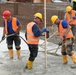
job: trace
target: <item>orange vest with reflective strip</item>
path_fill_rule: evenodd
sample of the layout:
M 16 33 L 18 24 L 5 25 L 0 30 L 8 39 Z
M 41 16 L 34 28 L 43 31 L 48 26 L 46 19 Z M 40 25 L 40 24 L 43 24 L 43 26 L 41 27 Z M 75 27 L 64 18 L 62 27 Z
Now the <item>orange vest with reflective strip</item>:
M 67 28 L 63 28 L 62 25 L 62 21 L 60 21 L 59 27 L 60 39 L 63 40 L 64 40 L 63 37 L 65 35 Z M 70 30 L 66 36 L 65 39 L 69 38 L 73 38 L 73 35 L 71 29 Z
M 13 17 L 12 20 L 12 27 L 14 31 L 15 32 L 16 32 L 18 28 L 17 24 L 16 20 L 17 22 L 17 19 Z M 8 34 L 7 25 L 7 20 L 5 20 L 5 34 Z
M 66 14 L 66 21 L 68 21 L 72 18 L 70 18 L 70 15 L 67 11 Z M 71 11 L 72 17 L 76 16 L 75 15 L 75 14 L 74 10 Z
M 73 19 L 69 21 L 69 24 L 72 25 L 76 25 L 76 19 Z
M 30 44 L 38 44 L 39 42 L 39 37 L 35 37 L 32 31 L 32 28 L 35 23 L 33 22 L 29 22 L 31 23 L 27 24 L 27 30 L 26 28 L 27 34 L 27 43 Z

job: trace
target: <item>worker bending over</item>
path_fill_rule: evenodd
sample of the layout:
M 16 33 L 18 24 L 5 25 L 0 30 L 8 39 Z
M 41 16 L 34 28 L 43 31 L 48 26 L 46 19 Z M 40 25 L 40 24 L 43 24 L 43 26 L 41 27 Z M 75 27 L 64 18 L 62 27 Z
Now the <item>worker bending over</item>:
M 62 43 L 62 50 L 61 50 L 63 62 L 65 64 L 69 63 L 68 62 L 68 54 L 70 56 L 74 63 L 76 63 L 76 57 L 74 53 L 72 51 L 72 41 L 73 35 L 71 29 L 71 27 L 66 20 L 60 20 L 57 15 L 53 15 L 51 18 L 52 23 L 57 25 L 59 34 L 60 36 L 60 40 Z

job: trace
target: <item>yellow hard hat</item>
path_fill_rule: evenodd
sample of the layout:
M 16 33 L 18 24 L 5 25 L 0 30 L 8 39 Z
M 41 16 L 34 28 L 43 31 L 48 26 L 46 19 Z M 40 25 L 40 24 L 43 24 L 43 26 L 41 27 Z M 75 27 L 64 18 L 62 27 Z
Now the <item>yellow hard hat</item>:
M 42 14 L 41 13 L 38 13 L 34 14 L 34 17 L 37 17 L 41 19 L 42 21 Z
M 58 18 L 58 16 L 57 15 L 53 15 L 51 18 L 52 23 L 56 23 L 55 22 Z
M 71 6 L 67 6 L 66 8 L 66 12 L 70 12 L 72 9 L 72 7 Z

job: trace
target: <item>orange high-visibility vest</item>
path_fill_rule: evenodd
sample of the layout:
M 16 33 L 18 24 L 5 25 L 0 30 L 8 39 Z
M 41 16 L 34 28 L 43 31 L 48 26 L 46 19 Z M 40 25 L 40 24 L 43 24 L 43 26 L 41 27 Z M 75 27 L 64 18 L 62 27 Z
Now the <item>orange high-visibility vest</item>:
M 70 18 L 70 15 L 67 11 L 66 14 L 66 21 L 68 21 L 72 18 Z M 71 12 L 72 17 L 76 16 L 75 15 L 75 13 L 73 9 Z
M 17 19 L 13 17 L 12 20 L 12 27 L 14 31 L 15 32 L 16 32 L 18 28 L 17 23 L 17 21 L 16 23 Z M 5 34 L 8 34 L 8 31 L 7 26 L 8 28 L 7 24 L 7 20 L 5 20 Z
M 65 35 L 67 28 L 63 28 L 62 25 L 62 21 L 60 21 L 59 27 L 60 39 L 63 40 L 64 40 L 63 37 Z M 73 35 L 71 29 L 70 30 L 66 36 L 65 39 L 69 38 L 73 38 Z
M 39 42 L 39 37 L 35 37 L 32 31 L 32 28 L 35 23 L 33 22 L 31 22 L 27 24 L 27 30 L 26 28 L 27 36 L 27 43 L 30 44 L 38 44 Z
M 69 25 L 76 25 L 76 19 L 72 19 L 69 21 Z

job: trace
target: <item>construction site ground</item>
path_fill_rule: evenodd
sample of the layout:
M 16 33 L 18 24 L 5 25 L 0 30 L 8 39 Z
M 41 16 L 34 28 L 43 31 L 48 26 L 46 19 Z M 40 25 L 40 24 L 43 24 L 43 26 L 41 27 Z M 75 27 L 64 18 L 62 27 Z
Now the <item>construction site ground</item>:
M 38 55 L 34 62 L 33 67 L 31 70 L 25 69 L 24 68 L 26 64 L 27 60 L 29 56 L 29 52 L 27 44 L 21 39 L 21 59 L 17 59 L 17 56 L 15 48 L 14 51 L 14 59 L 9 59 L 9 55 L 6 44 L 6 40 L 5 40 L 1 43 L 0 44 L 0 75 L 76 75 L 76 64 L 74 64 L 69 56 L 68 57 L 68 64 L 63 64 L 62 60 L 61 51 L 61 47 L 59 47 L 59 49 L 58 46 L 58 45 L 52 42 L 48 41 L 46 43 L 46 49 L 43 48 L 45 48 L 44 41 L 45 40 L 40 39 L 39 44 L 39 50 Z M 22 32 L 21 31 L 20 36 L 22 36 L 25 40 L 24 36 L 24 33 Z M 58 49 L 57 51 L 55 55 L 55 52 L 57 47 Z M 0 28 L 1 33 L 2 31 L 2 28 Z M 45 52 L 47 49 L 47 55 Z M 1 37 L 1 34 L 0 35 Z
M 68 57 L 68 62 L 67 64 L 63 64 L 61 52 L 61 47 L 58 47 L 59 40 L 60 40 L 58 35 L 57 37 L 56 35 L 55 35 L 46 42 L 46 46 L 45 46 L 44 41 L 44 36 L 42 36 L 40 37 L 39 46 L 39 50 L 38 55 L 35 60 L 33 66 L 33 68 L 31 70 L 25 69 L 24 68 L 26 64 L 27 60 L 29 56 L 29 52 L 27 44 L 22 40 L 21 41 L 21 59 L 17 59 L 17 56 L 15 48 L 14 50 L 14 59 L 9 59 L 9 54 L 7 49 L 6 40 L 5 40 L 1 43 L 0 44 L 0 75 L 76 75 L 76 63 L 75 65 L 69 56 Z M 26 24 L 31 21 L 33 20 L 33 16 L 35 12 L 39 11 L 43 13 L 43 4 L 33 4 L 27 3 L 29 4 L 23 3 L 23 6 L 21 2 L 21 4 L 18 4 L 19 8 L 18 10 L 18 15 L 16 12 L 15 15 L 16 13 L 15 17 L 18 17 L 22 24 L 23 25 L 22 30 L 20 34 L 20 36 L 22 36 L 26 41 L 24 34 L 25 36 L 25 24 Z M 51 26 L 50 20 L 50 16 L 55 15 L 53 14 L 59 15 L 59 16 L 62 20 L 64 15 L 65 9 L 65 8 L 67 5 L 67 3 L 63 2 L 65 3 L 53 3 L 55 4 L 51 3 L 47 3 L 47 29 L 48 29 L 50 33 L 50 37 L 57 29 L 57 27 L 55 25 Z M 0 9 L 1 13 L 0 11 L 1 15 L 3 11 L 7 9 L 9 9 L 12 13 L 14 16 L 13 11 L 14 12 L 12 5 L 13 7 L 14 5 L 7 3 L 9 4 L 0 4 L 3 5 Z M 73 50 L 76 55 L 76 47 L 75 49 L 76 45 L 76 43 Z M 2 27 L 0 27 L 0 32 L 1 32 L 0 36 L 2 36 Z M 0 23 L 2 22 L 2 18 L 0 18 Z M 32 4 L 33 8 L 31 9 L 30 7 Z M 42 24 L 41 27 L 44 27 L 44 24 Z M 25 10 L 24 12 L 23 14 L 23 10 Z M 39 6 L 39 10 L 38 8 Z M 58 50 L 56 49 L 58 48 Z M 35 11 L 32 11 L 33 10 Z M 45 48 L 46 47 L 46 50 Z M 56 51 L 57 50 L 57 53 Z

